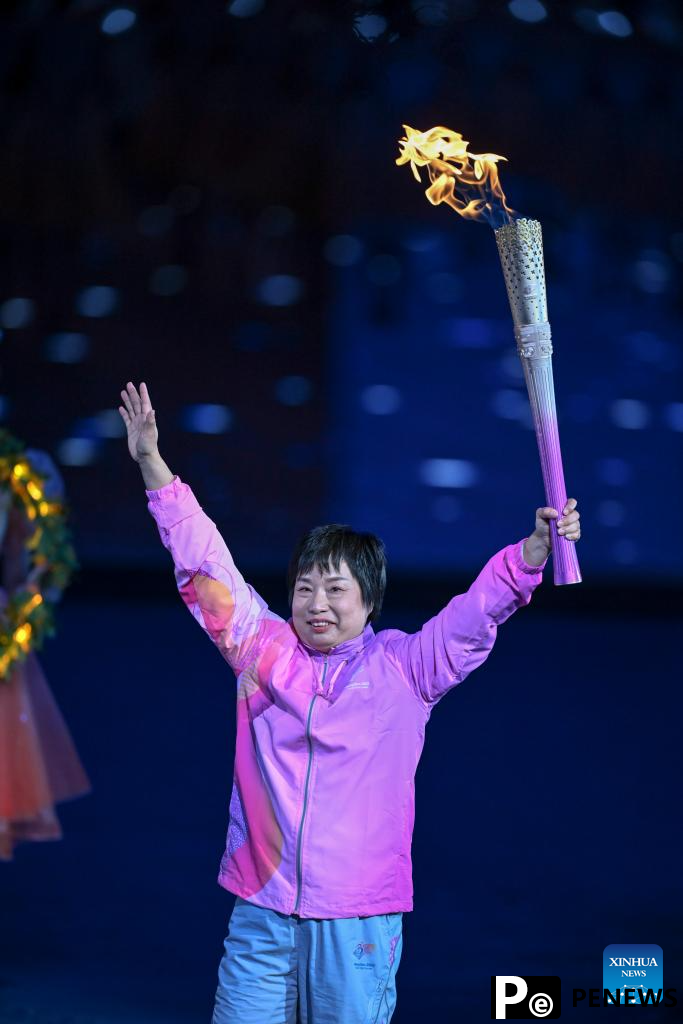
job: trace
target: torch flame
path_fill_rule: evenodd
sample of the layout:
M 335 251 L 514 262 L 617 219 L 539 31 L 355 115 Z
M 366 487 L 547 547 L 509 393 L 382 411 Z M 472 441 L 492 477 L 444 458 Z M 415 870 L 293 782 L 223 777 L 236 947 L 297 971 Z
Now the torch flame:
M 396 161 L 397 166 L 409 163 L 416 181 L 421 181 L 418 168 L 426 166 L 431 183 L 425 193 L 430 203 L 434 205 L 444 202 L 464 218 L 487 221 L 494 227 L 500 226 L 499 221 L 510 223 L 514 217 L 514 211 L 508 205 L 499 180 L 497 162 L 507 158 L 493 153 L 475 154 L 468 151 L 468 143 L 460 134 L 442 126 L 435 127 L 426 132 L 420 132 L 404 124 L 405 137 L 399 140 L 401 154 Z

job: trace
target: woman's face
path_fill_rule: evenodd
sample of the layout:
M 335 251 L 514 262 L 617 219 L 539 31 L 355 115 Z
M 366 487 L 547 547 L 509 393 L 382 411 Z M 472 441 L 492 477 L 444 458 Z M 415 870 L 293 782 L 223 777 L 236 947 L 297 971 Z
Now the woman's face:
M 357 636 L 363 632 L 370 610 L 363 605 L 359 583 L 352 575 L 346 561 L 342 560 L 338 571 L 330 568 L 322 575 L 316 566 L 310 572 L 297 578 L 292 599 L 292 620 L 297 633 L 304 642 L 322 652 L 328 652 L 331 648 Z

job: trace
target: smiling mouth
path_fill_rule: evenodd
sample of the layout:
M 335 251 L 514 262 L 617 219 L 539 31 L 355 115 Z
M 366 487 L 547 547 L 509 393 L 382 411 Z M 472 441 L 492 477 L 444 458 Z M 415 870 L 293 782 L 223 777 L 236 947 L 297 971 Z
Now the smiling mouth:
M 321 629 L 326 628 L 334 624 L 326 620 L 309 620 L 308 623 L 313 629 Z

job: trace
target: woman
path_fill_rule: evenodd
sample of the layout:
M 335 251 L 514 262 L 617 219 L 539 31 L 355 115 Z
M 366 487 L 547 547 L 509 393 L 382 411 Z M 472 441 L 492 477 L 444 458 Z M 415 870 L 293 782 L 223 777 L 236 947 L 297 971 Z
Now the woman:
M 221 862 L 219 884 L 237 896 L 221 965 L 212 1024 L 295 1024 L 298 1019 L 306 1024 L 388 1024 L 397 1002 L 395 978 L 402 950 L 402 913 L 412 909 L 411 842 L 414 819 L 414 776 L 423 745 L 425 725 L 436 702 L 488 657 L 499 625 L 532 597 L 550 550 L 549 520 L 559 515 L 553 508 L 537 509 L 534 533 L 494 555 L 466 594 L 457 596 L 416 634 L 371 628 L 380 613 L 386 578 L 384 548 L 379 538 L 337 525 L 318 527 L 302 538 L 291 559 L 288 576 L 292 614 L 288 622 L 276 615 L 243 579 L 215 525 L 201 509 L 189 487 L 173 474 L 159 454 L 155 417 L 146 385 L 127 384 L 119 411 L 127 428 L 129 451 L 142 470 L 151 514 L 174 561 L 177 586 L 188 608 L 237 675 L 237 727 L 235 765 L 226 851 Z M 574 542 L 580 537 L 578 504 L 571 498 L 558 522 L 559 532 Z

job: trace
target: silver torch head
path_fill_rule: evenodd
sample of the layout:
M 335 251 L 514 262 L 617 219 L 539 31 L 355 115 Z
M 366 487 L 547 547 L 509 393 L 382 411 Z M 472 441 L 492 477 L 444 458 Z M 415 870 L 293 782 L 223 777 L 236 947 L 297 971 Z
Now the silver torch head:
M 537 220 L 521 218 L 494 231 L 504 276 L 511 311 L 515 327 L 543 323 L 548 321 L 541 224 Z

